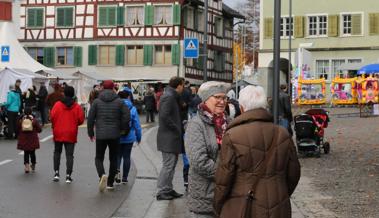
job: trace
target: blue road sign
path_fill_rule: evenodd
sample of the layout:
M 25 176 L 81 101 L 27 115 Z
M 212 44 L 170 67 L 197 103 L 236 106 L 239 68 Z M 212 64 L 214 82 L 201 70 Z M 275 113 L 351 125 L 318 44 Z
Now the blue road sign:
M 199 56 L 199 40 L 196 38 L 185 38 L 184 41 L 184 58 L 198 58 Z
M 10 46 L 2 46 L 1 49 L 1 61 L 4 62 L 9 62 L 10 58 Z

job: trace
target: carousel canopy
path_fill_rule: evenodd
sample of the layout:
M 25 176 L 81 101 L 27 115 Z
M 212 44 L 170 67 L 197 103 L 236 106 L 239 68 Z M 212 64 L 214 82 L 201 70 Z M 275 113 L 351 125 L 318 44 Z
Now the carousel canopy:
M 364 74 L 372 74 L 379 73 L 379 64 L 369 64 L 371 65 L 362 66 L 364 67 L 360 68 L 357 74 L 359 75 Z

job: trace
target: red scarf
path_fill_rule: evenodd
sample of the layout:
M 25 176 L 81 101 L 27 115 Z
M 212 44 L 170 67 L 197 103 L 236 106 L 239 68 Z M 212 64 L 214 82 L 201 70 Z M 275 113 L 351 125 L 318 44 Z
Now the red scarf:
M 216 136 L 217 144 L 220 145 L 222 144 L 222 139 L 224 135 L 227 125 L 226 117 L 224 113 L 220 115 L 213 114 L 207 106 L 203 103 L 202 102 L 199 106 L 200 110 L 204 115 L 205 117 L 209 119 L 214 126 Z

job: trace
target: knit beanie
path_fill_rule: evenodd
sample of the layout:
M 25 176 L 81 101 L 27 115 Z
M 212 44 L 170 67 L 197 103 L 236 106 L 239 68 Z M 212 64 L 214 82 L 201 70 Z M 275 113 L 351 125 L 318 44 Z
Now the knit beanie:
M 202 100 L 204 102 L 213 95 L 220 93 L 222 93 L 226 94 L 227 92 L 230 88 L 230 84 L 222 82 L 212 81 L 208 81 L 210 82 L 203 83 L 200 87 L 198 91 L 198 94 L 199 96 Z
M 64 95 L 67 97 L 71 97 L 72 99 L 75 95 L 75 91 L 73 87 L 71 86 L 65 86 L 64 91 Z
M 112 80 L 105 80 L 102 85 L 104 89 L 113 89 L 114 88 L 114 84 Z

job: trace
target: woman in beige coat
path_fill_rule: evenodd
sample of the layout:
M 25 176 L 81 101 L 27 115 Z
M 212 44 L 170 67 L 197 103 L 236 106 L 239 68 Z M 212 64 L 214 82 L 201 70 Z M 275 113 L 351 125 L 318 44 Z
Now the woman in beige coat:
M 216 172 L 216 184 L 214 202 L 214 207 L 216 214 L 223 218 L 291 218 L 291 211 L 290 196 L 294 191 L 300 177 L 300 166 L 292 139 L 286 129 L 272 123 L 272 117 L 266 109 L 266 96 L 262 87 L 249 86 L 240 91 L 239 102 L 244 113 L 234 120 L 228 127 L 223 139 L 220 155 L 220 160 Z

